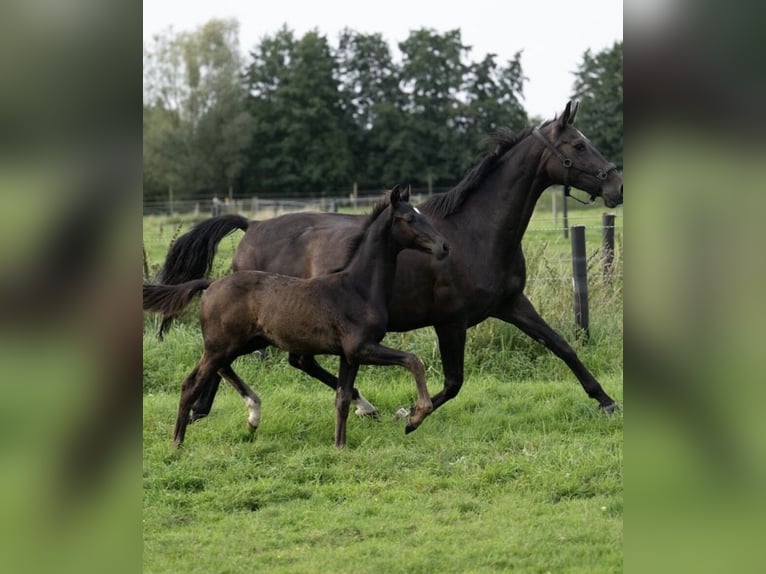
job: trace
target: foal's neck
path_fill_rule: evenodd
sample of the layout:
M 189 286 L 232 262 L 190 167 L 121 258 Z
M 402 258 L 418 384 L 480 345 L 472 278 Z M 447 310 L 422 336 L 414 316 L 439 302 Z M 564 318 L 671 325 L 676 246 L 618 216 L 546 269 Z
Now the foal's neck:
M 346 268 L 345 272 L 352 280 L 357 290 L 370 302 L 387 302 L 390 298 L 392 290 L 397 256 L 401 249 L 392 238 L 391 221 L 387 209 L 373 221 L 367 231 L 366 235 L 355 252 Z

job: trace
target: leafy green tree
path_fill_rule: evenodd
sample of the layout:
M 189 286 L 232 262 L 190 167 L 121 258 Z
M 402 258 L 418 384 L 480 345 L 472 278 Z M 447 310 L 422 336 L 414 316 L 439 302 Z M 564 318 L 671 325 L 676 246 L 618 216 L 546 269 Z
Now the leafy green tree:
M 573 98 L 581 100 L 577 118 L 577 124 L 607 159 L 622 168 L 623 156 L 623 61 L 622 42 L 616 42 L 613 46 L 594 55 L 590 50 L 586 51 L 575 75 Z
M 406 122 L 402 109 L 398 67 L 394 64 L 389 46 L 380 34 L 363 34 L 346 29 L 341 32 L 336 56 L 339 65 L 340 95 L 344 108 L 348 110 L 352 122 L 349 128 L 349 139 L 352 157 L 352 176 L 362 189 L 372 189 L 383 186 L 388 187 L 401 179 L 399 167 L 395 167 L 398 162 L 392 154 L 394 150 L 392 143 Z
M 178 198 L 211 193 L 225 194 L 232 192 L 245 165 L 244 150 L 249 143 L 253 122 L 245 106 L 245 90 L 241 75 L 243 66 L 238 43 L 238 23 L 234 20 L 211 20 L 193 32 L 176 34 L 171 30 L 154 38 L 150 47 L 144 49 L 144 149 L 145 183 L 150 195 L 159 193 L 159 188 L 173 188 Z
M 497 66 L 495 54 L 488 54 L 480 61 L 469 66 L 464 89 L 467 98 L 463 111 L 462 129 L 465 133 L 465 146 L 468 160 L 475 156 L 480 144 L 487 134 L 506 128 L 516 131 L 523 129 L 528 123 L 527 115 L 520 101 L 523 94 L 523 85 L 526 78 L 522 75 L 521 60 L 521 52 L 517 52 L 512 60 L 507 61 L 506 66 Z
M 249 109 L 256 121 L 252 136 L 249 158 L 248 186 L 251 191 L 316 193 L 329 189 L 350 188 L 350 175 L 351 167 L 348 132 L 348 113 L 341 104 L 337 75 L 337 63 L 326 38 L 314 30 L 297 40 L 290 29 L 284 27 L 272 37 L 265 37 L 251 54 L 253 61 L 248 67 L 246 76 L 249 90 Z
M 463 80 L 467 67 L 463 59 L 469 48 L 463 45 L 459 28 L 440 34 L 433 30 L 422 28 L 411 32 L 407 39 L 398 44 L 403 57 L 400 76 L 400 86 L 405 95 L 404 110 L 409 117 L 402 150 L 410 178 L 421 183 L 429 181 L 437 185 L 451 185 L 464 166 L 465 161 L 462 153 L 459 131 L 461 103 L 459 98 L 463 87 Z

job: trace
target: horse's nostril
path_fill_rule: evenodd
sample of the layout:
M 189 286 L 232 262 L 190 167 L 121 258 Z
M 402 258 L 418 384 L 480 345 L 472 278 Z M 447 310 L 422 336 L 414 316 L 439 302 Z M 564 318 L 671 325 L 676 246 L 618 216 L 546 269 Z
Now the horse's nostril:
M 449 253 L 450 249 L 449 244 L 445 243 L 443 243 L 443 252 L 445 253 Z

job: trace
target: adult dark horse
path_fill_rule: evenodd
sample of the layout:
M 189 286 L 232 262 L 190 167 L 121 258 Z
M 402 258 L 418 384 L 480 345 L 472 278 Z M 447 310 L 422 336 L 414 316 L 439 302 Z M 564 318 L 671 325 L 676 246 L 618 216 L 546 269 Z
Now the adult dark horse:
M 434 410 L 457 395 L 464 381 L 464 352 L 467 329 L 491 316 L 513 324 L 544 345 L 569 366 L 585 390 L 607 413 L 615 409 L 615 403 L 580 360 L 570 345 L 541 318 L 524 293 L 527 272 L 520 242 L 542 191 L 553 185 L 571 185 L 602 199 L 607 207 L 619 206 L 623 199 L 623 177 L 574 125 L 577 106 L 569 102 L 559 117 L 513 136 L 499 137 L 495 149 L 485 155 L 457 186 L 446 193 L 430 197 L 418 207 L 451 244 L 451 257 L 439 262 L 415 252 L 403 252 L 399 258 L 388 325 L 388 331 L 406 331 L 432 325 L 437 333 L 444 374 L 444 388 L 432 398 Z M 217 243 L 228 233 L 237 228 L 247 230 L 234 255 L 233 269 L 258 269 L 301 277 L 323 275 L 342 265 L 343 246 L 357 234 L 365 217 L 334 214 L 298 213 L 259 222 L 236 216 L 208 219 L 177 240 L 169 252 L 160 279 L 169 284 L 203 276 L 211 266 Z M 291 363 L 334 388 L 338 381 L 310 356 L 291 356 Z M 215 390 L 194 405 L 195 417 L 209 414 Z
M 417 250 L 440 261 L 447 256 L 450 247 L 423 215 L 408 203 L 409 191 L 402 195 L 396 186 L 364 221 L 361 234 L 349 250 L 348 263 L 340 272 L 307 279 L 257 271 L 239 271 L 213 282 L 201 278 L 177 285 L 143 285 L 143 308 L 172 315 L 184 310 L 196 293 L 206 289 L 200 307 L 200 319 L 205 351 L 193 371 L 183 382 L 174 439 L 178 446 L 183 441 L 192 405 L 205 389 L 218 384 L 221 375 L 240 393 L 250 412 L 247 424 L 254 430 L 260 419 L 260 399 L 233 371 L 232 363 L 237 357 L 271 345 L 291 353 L 340 355 L 340 366 L 336 399 L 336 447 L 344 447 L 346 439 L 346 424 L 354 381 L 360 365 L 399 365 L 409 369 L 416 381 L 418 399 L 407 423 L 406 432 L 414 431 L 433 410 L 426 385 L 424 364 L 415 355 L 380 345 L 385 333 L 398 253 L 404 249 Z

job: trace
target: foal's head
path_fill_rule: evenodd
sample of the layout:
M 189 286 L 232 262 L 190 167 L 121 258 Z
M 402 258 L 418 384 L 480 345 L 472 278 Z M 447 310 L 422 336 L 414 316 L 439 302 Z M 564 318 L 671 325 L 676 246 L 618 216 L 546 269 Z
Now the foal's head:
M 402 192 L 397 184 L 389 193 L 391 226 L 392 239 L 399 249 L 413 249 L 434 255 L 438 259 L 442 259 L 448 255 L 450 247 L 445 238 L 434 228 L 420 211 L 409 203 L 410 188 L 409 186 Z

